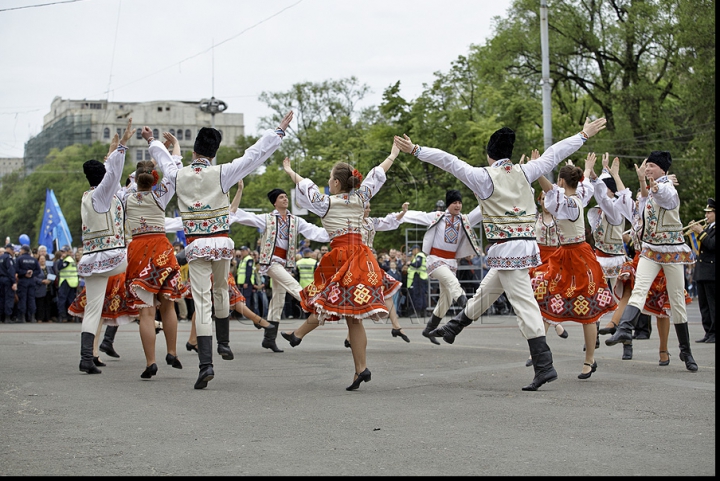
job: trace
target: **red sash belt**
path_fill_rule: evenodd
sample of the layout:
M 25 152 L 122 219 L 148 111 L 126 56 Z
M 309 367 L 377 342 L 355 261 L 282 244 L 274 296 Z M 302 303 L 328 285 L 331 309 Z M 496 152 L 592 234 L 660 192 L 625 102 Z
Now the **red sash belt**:
M 435 248 L 431 248 L 430 255 L 432 255 L 440 257 L 447 259 L 455 259 L 456 257 L 456 252 L 443 250 L 441 249 Z
M 229 237 L 227 232 L 223 232 L 225 233 L 219 233 L 210 235 L 200 236 L 189 236 L 187 237 L 187 241 L 188 245 L 196 240 L 203 239 L 218 237 L 225 237 L 225 238 Z
M 345 234 L 332 239 L 330 244 L 331 248 L 350 246 L 357 245 L 363 245 L 362 238 L 361 234 Z
M 276 246 L 273 252 L 273 255 L 278 257 L 282 259 L 285 259 L 287 255 L 287 251 L 288 250 L 277 247 Z

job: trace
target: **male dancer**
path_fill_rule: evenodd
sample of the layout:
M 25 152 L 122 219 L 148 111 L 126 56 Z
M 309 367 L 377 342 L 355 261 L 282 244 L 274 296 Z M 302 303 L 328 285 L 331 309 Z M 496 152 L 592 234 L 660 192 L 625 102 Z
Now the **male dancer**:
M 254 214 L 239 208 L 230 214 L 230 221 L 257 228 L 262 235 L 258 263 L 260 267 L 259 274 L 269 276 L 272 280 L 272 296 L 268 311 L 268 321 L 272 327 L 266 327 L 262 346 L 275 352 L 284 352 L 276 344 L 279 323 L 287 292 L 300 302 L 301 286 L 291 273 L 295 265 L 298 233 L 307 239 L 325 243 L 329 242 L 330 238 L 324 228 L 316 226 L 293 214 L 288 210 L 289 198 L 284 190 L 277 188 L 268 192 L 267 197 L 274 208 L 273 212 L 265 214 Z M 242 192 L 242 186 L 238 185 L 239 194 Z
M 424 212 L 409 210 L 402 219 L 403 222 L 425 225 L 429 227 L 423 238 L 422 250 L 427 256 L 427 274 L 438 281 L 440 288 L 439 298 L 431 317 L 421 334 L 435 344 L 440 344 L 430 333 L 436 329 L 453 302 L 462 309 L 467 304 L 467 297 L 457 278 L 457 258 L 479 255 L 482 249 L 471 226 L 481 223 L 482 217 L 479 206 L 468 215 L 462 214 L 462 196 L 459 190 L 447 190 L 445 203 L 447 207 L 445 211 Z
M 515 139 L 515 132 L 505 126 L 493 133 L 486 147 L 488 167 L 473 167 L 456 157 L 441 150 L 414 145 L 408 136 L 395 137 L 395 143 L 401 150 L 451 173 L 473 190 L 480 203 L 486 237 L 491 244 L 487 256 L 487 265 L 491 268 L 473 297 L 469 300 L 465 308 L 444 326 L 432 332 L 451 344 L 458 333 L 482 315 L 504 290 L 517 315 L 520 328 L 529 345 L 535 376 L 530 384 L 521 388 L 526 391 L 535 391 L 542 385 L 557 379 L 557 373 L 553 366 L 552 354 L 547 344 L 541 313 L 533 293 L 528 269 L 541 264 L 534 228 L 537 209 L 531 182 L 553 169 L 559 162 L 579 149 L 587 139 L 593 136 L 605 127 L 606 120 L 601 118 L 594 121 L 586 120 L 583 131 L 551 146 L 537 159 L 522 165 L 512 163 L 510 159 Z
M 636 272 L 635 282 L 631 296 L 624 310 L 615 333 L 605 341 L 605 345 L 612 346 L 619 343 L 627 344 L 632 342 L 632 331 L 644 305 L 646 297 L 653 281 L 662 269 L 666 277 L 668 298 L 671 307 L 672 319 L 679 342 L 680 352 L 680 359 L 684 361 L 688 370 L 697 371 L 698 367 L 692 355 L 690 346 L 684 288 L 684 265 L 695 262 L 693 253 L 683 238 L 683 226 L 679 214 L 680 199 L 673 183 L 666 174 L 672 163 L 670 151 L 652 151 L 638 169 L 638 176 L 647 178 L 649 190 L 645 205 L 642 209 L 644 225 L 641 238 L 642 248 Z
M 90 374 L 101 373 L 93 361 L 95 337 L 99 335 L 102 325 L 101 319 L 108 279 L 125 271 L 127 264 L 126 242 L 124 230 L 124 210 L 122 202 L 117 193 L 120 189 L 120 179 L 122 174 L 127 142 L 136 131 L 132 128 L 132 118 L 129 118 L 126 130 L 119 141 L 117 132 L 112 141 L 104 164 L 93 159 L 83 163 L 83 170 L 91 188 L 83 194 L 81 205 L 83 255 L 77 266 L 78 274 L 84 277 L 87 301 L 82 322 L 80 371 Z
M 221 134 L 217 129 L 204 127 L 200 129 L 195 141 L 191 164 L 182 168 L 178 167 L 163 143 L 152 136 L 152 130 L 146 126 L 142 129 L 142 135 L 148 143 L 151 156 L 159 162 L 169 182 L 174 183 L 187 244 L 185 254 L 188 262 L 192 296 L 195 304 L 199 363 L 199 376 L 193 388 L 202 390 L 214 376 L 212 360 L 212 309 L 214 304 L 215 311 L 218 352 L 226 360 L 234 357 L 229 347 L 229 311 L 228 278 L 231 259 L 234 255 L 234 244 L 229 235 L 229 204 L 228 193 L 231 187 L 266 161 L 280 145 L 293 115 L 291 110 L 284 117 L 275 131 L 267 130 L 254 145 L 248 148 L 242 156 L 227 164 L 212 165 L 211 160 L 215 157 L 221 141 Z

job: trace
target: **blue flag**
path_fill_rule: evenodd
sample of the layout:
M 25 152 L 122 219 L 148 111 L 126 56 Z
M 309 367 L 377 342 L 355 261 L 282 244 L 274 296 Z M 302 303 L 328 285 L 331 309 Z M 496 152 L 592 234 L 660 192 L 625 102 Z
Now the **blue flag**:
M 55 240 L 58 246 L 68 245 L 72 245 L 72 237 L 68 226 L 52 189 L 46 189 L 46 200 L 44 214 L 42 224 L 40 230 L 38 244 L 43 245 L 47 248 L 49 254 L 53 254 Z
M 176 231 L 176 241 L 178 241 L 182 243 L 184 247 L 187 245 L 186 237 L 184 231 L 184 229 L 180 229 L 182 230 Z M 175 217 L 179 217 L 179 214 L 176 208 L 175 210 Z

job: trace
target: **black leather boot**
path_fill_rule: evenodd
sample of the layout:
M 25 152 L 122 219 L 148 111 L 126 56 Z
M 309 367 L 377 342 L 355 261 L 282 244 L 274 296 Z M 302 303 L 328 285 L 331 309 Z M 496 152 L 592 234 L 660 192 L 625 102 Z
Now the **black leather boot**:
M 199 375 L 194 387 L 196 389 L 202 389 L 207 387 L 208 382 L 214 378 L 214 374 L 212 360 L 212 336 L 198 336 L 197 339 L 198 354 L 199 360 Z
M 223 360 L 230 360 L 234 359 L 234 355 L 229 346 L 229 317 L 224 318 L 216 318 L 216 326 L 217 350 L 218 354 L 220 354 Z
M 455 301 L 455 305 L 457 305 L 460 309 L 464 309 L 467 303 L 467 298 L 465 294 L 464 293 L 458 297 Z
M 624 344 L 632 343 L 632 331 L 634 328 L 635 322 L 642 312 L 639 308 L 629 305 L 627 305 L 624 310 L 615 333 L 609 338 L 604 341 L 607 346 L 612 346 L 621 342 Z
M 95 336 L 94 334 L 86 332 L 81 332 L 81 359 L 79 365 L 79 370 L 91 374 L 100 374 L 102 371 L 98 369 L 93 361 L 93 348 Z
M 682 323 L 680 324 L 674 324 L 679 343 L 680 352 L 679 359 L 685 362 L 687 370 L 695 372 L 698 371 L 698 366 L 693 357 L 690 346 L 688 323 Z
M 441 320 L 441 318 L 433 314 L 427 324 L 425 328 L 422 332 L 422 335 L 430 340 L 433 344 L 440 345 L 439 341 L 436 340 L 434 335 L 430 333 L 435 330 L 438 326 Z
M 261 345 L 265 348 L 270 349 L 274 352 L 285 352 L 279 348 L 276 344 L 276 340 L 279 328 L 279 321 L 268 321 L 271 326 L 265 328 L 264 337 Z
M 630 344 L 623 344 L 623 349 L 622 360 L 632 360 L 633 354 L 633 347 L 632 343 L 628 343 Z
M 114 339 L 118 329 L 118 326 L 107 326 L 105 332 L 103 340 L 99 347 L 99 351 L 106 353 L 109 357 L 119 358 L 120 356 L 114 349 Z
M 534 339 L 528 339 L 528 343 L 530 351 L 535 374 L 534 378 L 530 384 L 522 388 L 523 391 L 536 391 L 542 385 L 553 381 L 557 379 L 557 373 L 553 366 L 552 354 L 549 347 L 546 343 L 546 337 L 542 336 Z
M 457 314 L 447 323 L 443 326 L 434 330 L 429 334 L 432 336 L 441 336 L 446 343 L 450 344 L 454 343 L 455 337 L 467 326 L 469 325 L 474 321 L 465 314 L 463 310 Z

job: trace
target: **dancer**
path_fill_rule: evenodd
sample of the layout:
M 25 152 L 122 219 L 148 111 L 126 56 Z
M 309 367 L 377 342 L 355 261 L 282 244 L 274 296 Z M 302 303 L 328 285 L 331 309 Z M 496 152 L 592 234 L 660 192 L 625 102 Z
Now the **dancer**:
M 537 159 L 524 165 L 514 165 L 509 158 L 512 154 L 516 134 L 506 126 L 492 134 L 487 146 L 487 161 L 490 167 L 473 167 L 455 156 L 437 149 L 414 145 L 408 136 L 395 137 L 395 142 L 402 150 L 451 173 L 469 187 L 479 200 L 482 209 L 485 234 L 491 245 L 486 259 L 490 270 L 465 308 L 446 324 L 432 332 L 450 343 L 467 326 L 482 315 L 504 290 L 518 318 L 518 325 L 530 348 L 535 375 L 531 383 L 521 389 L 534 392 L 544 384 L 557 379 L 557 373 L 553 366 L 552 353 L 547 344 L 540 309 L 534 298 L 528 269 L 540 265 L 539 251 L 534 231 L 536 209 L 531 182 L 553 169 L 562 160 L 580 148 L 588 138 L 592 137 L 605 127 L 606 120 L 601 118 L 594 121 L 586 120 L 582 131 L 551 146 Z
M 371 380 L 371 373 L 367 366 L 366 354 L 367 338 L 362 319 L 380 320 L 388 316 L 384 290 L 386 278 L 369 246 L 363 243 L 361 234 L 364 223 L 364 207 L 386 181 L 386 174 L 399 152 L 397 146 L 393 145 L 391 153 L 379 166 L 372 169 L 364 180 L 361 173 L 347 163 L 337 162 L 332 169 L 328 183 L 330 195 L 324 195 L 316 184 L 294 172 L 287 157 L 283 163 L 286 172 L 299 188 L 298 203 L 321 217 L 323 226 L 331 237 L 331 249 L 322 259 L 315 271 L 313 282 L 301 292 L 301 304 L 304 311 L 311 313 L 302 325 L 293 332 L 282 332 L 282 336 L 294 347 L 300 344 L 305 335 L 326 321 L 336 321 L 342 317 L 346 318 L 355 369 L 354 381 L 346 390 L 356 390 L 360 384 Z
M 447 190 L 444 211 L 423 212 L 411 210 L 404 217 L 403 222 L 429 226 L 422 241 L 422 252 L 427 255 L 427 275 L 439 282 L 439 297 L 430 319 L 421 334 L 435 344 L 441 344 L 430 333 L 435 330 L 450 307 L 454 304 L 463 309 L 467 302 L 467 297 L 457 277 L 458 258 L 479 255 L 482 250 L 473 228 L 483 220 L 479 205 L 467 215 L 461 213 L 463 205 L 461 192 L 457 190 Z
M 128 243 L 128 265 L 126 271 L 126 282 L 130 304 L 139 310 L 139 331 L 146 359 L 146 367 L 140 378 L 149 379 L 158 373 L 155 355 L 156 333 L 156 313 L 159 308 L 167 350 L 166 363 L 176 369 L 183 369 L 177 354 L 177 315 L 175 309 L 175 301 L 183 297 L 184 286 L 180 283 L 180 268 L 172 245 L 165 234 L 165 208 L 175 192 L 175 186 L 168 181 L 168 175 L 163 175 L 162 181 L 158 184 L 159 177 L 153 160 L 137 162 L 135 174 L 135 182 L 126 192 L 123 201 L 125 205 L 126 225 L 133 239 Z M 175 163 L 180 163 L 180 148 L 177 139 L 168 132 L 164 132 L 165 141 L 173 144 L 172 156 Z
M 684 290 L 684 265 L 694 263 L 694 256 L 690 248 L 683 240 L 683 226 L 679 214 L 680 199 L 674 186 L 666 174 L 673 162 L 669 151 L 652 151 L 638 168 L 638 178 L 647 178 L 648 196 L 642 209 L 643 215 L 642 248 L 636 271 L 635 284 L 630 298 L 624 310 L 616 331 L 604 344 L 611 346 L 620 343 L 632 342 L 631 332 L 644 304 L 653 281 L 659 272 L 663 271 L 666 278 L 668 299 L 671 307 L 672 319 L 679 342 L 680 359 L 684 361 L 688 370 L 697 372 L 698 366 L 692 355 L 689 338 Z
M 265 333 L 261 346 L 276 352 L 284 352 L 276 346 L 276 340 L 286 295 L 288 293 L 299 301 L 302 289 L 299 283 L 291 274 L 296 261 L 298 234 L 307 239 L 325 243 L 331 240 L 324 228 L 316 226 L 289 212 L 289 198 L 284 190 L 277 188 L 267 193 L 267 198 L 275 209 L 269 214 L 254 214 L 239 208 L 235 203 L 239 204 L 244 186 L 238 182 L 238 190 L 230 210 L 230 221 L 256 228 L 262 234 L 258 263 L 260 267 L 259 274 L 269 276 L 272 280 L 273 291 L 268 310 L 268 325 L 265 329 Z
M 128 118 L 127 128 L 120 140 L 116 132 L 112 140 L 104 164 L 92 158 L 83 164 L 83 170 L 91 188 L 83 193 L 81 205 L 83 256 L 77 266 L 78 274 L 84 278 L 87 300 L 82 321 L 80 371 L 90 374 L 102 373 L 93 361 L 96 337 L 100 334 L 103 301 L 109 278 L 124 272 L 127 265 L 124 225 L 124 209 L 122 201 L 116 194 L 120 189 L 120 178 L 122 174 L 127 142 L 135 132 L 132 128 L 132 118 Z M 59 312 L 58 316 L 65 316 L 65 312 Z
M 387 231 L 397 229 L 408 211 L 409 203 L 407 202 L 403 203 L 400 212 L 390 213 L 381 218 L 377 217 L 370 217 L 371 204 L 368 202 L 365 207 L 363 217 L 363 225 L 362 234 L 363 242 L 372 249 L 375 235 L 377 231 Z M 391 332 L 392 337 L 399 337 L 409 344 L 410 340 L 409 338 L 402 330 L 400 325 L 394 299 L 403 284 L 397 279 L 393 277 L 383 268 L 383 273 L 385 304 L 388 309 L 392 327 Z M 351 348 L 349 333 L 344 342 L 345 348 Z
M 586 161 L 585 172 L 574 165 L 563 166 L 559 171 L 557 184 L 552 184 L 544 175 L 537 179 L 545 195 L 544 205 L 555 217 L 559 242 L 559 246 L 539 267 L 530 269 L 530 274 L 535 295 L 544 318 L 559 322 L 570 320 L 582 324 L 586 347 L 585 358 L 579 379 L 588 379 L 597 368 L 594 356 L 597 333 L 596 320 L 607 312 L 617 309 L 617 305 L 603 276 L 603 271 L 591 247 L 585 240 L 584 203 L 576 193 L 579 182 L 589 177 L 595 163 L 595 153 L 590 153 Z
M 214 306 L 216 321 L 216 332 L 219 353 L 231 352 L 229 346 L 229 304 L 227 280 L 230 269 L 230 260 L 234 254 L 234 242 L 228 237 L 229 225 L 229 204 L 228 193 L 231 187 L 266 161 L 280 145 L 294 114 L 290 111 L 284 117 L 276 130 L 267 130 L 256 143 L 245 151 L 244 155 L 227 164 L 212 165 L 211 161 L 215 156 L 221 141 L 221 134 L 217 129 L 204 127 L 199 130 L 194 146 L 192 164 L 179 169 L 164 145 L 152 137 L 152 130 L 148 127 L 143 128 L 142 135 L 148 143 L 151 156 L 158 161 L 169 183 L 174 186 L 178 201 L 178 206 L 188 244 L 185 249 L 196 312 L 199 358 L 199 373 L 194 389 L 203 389 L 214 376 L 212 357 L 212 311 Z

